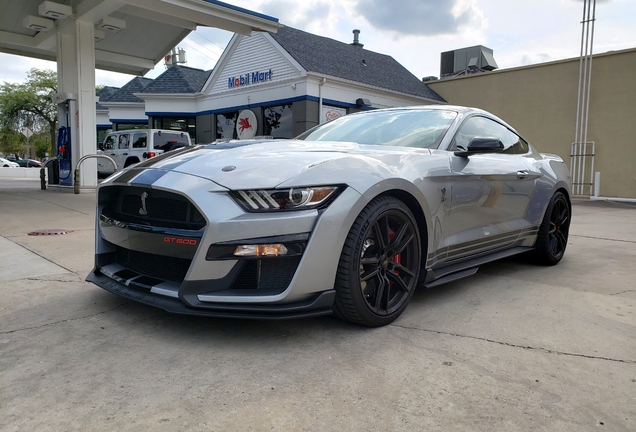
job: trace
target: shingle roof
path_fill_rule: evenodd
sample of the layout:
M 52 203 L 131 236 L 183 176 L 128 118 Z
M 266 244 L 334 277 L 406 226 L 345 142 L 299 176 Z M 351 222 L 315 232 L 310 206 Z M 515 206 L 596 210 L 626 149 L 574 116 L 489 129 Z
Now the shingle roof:
M 144 88 L 143 93 L 197 93 L 202 89 L 212 71 L 208 71 L 177 65 L 176 65 L 169 68 L 152 82 Z
M 101 102 L 135 102 L 142 103 L 145 102 L 132 94 L 136 93 L 141 93 L 146 86 L 150 84 L 154 80 L 147 78 L 139 77 L 135 77 L 114 93 L 106 99 L 101 99 Z
M 110 97 L 120 89 L 117 87 L 108 86 L 104 86 L 102 89 L 96 92 L 96 96 L 99 96 L 100 100 L 100 101 L 104 101 Z M 99 110 L 106 110 L 109 109 L 105 107 L 98 102 L 96 104 L 96 109 Z
M 378 53 L 328 38 L 319 36 L 289 27 L 282 27 L 275 33 L 270 33 L 273 38 L 304 68 L 308 71 L 350 80 L 386 89 L 422 97 L 441 102 L 446 102 L 443 98 L 429 87 L 390 56 Z

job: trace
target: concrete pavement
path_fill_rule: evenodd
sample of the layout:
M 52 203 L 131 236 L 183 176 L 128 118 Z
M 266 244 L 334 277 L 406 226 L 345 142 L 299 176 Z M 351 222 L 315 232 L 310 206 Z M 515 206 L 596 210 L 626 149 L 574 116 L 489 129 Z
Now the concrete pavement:
M 176 316 L 122 299 L 83 281 L 92 267 L 94 236 L 94 192 L 70 193 L 39 190 L 39 181 L 0 178 L 0 431 L 44 430 L 169 430 L 385 431 L 389 430 L 636 431 L 636 206 L 576 201 L 567 255 L 558 266 L 548 268 L 529 265 L 519 257 L 483 266 L 475 276 L 430 290 L 417 292 L 405 314 L 390 326 L 378 329 L 360 328 L 329 317 L 281 322 L 249 321 Z M 71 230 L 67 235 L 31 237 L 27 232 L 44 229 Z

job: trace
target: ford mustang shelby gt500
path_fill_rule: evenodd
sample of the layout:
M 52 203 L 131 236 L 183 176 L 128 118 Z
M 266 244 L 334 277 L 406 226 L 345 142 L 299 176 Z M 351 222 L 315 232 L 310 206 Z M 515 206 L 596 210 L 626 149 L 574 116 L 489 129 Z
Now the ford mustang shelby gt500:
M 235 317 L 284 318 L 334 313 L 340 317 L 369 327 L 389 324 L 405 310 L 417 286 L 431 287 L 473 274 L 481 264 L 522 252 L 538 263 L 552 265 L 560 261 L 566 248 L 571 213 L 570 176 L 560 156 L 538 153 L 521 135 L 499 118 L 479 109 L 449 106 L 426 106 L 371 111 L 349 115 L 309 130 L 294 140 L 255 140 L 222 142 L 174 150 L 133 166 L 108 178 L 98 188 L 95 268 L 86 279 L 115 294 L 176 313 Z

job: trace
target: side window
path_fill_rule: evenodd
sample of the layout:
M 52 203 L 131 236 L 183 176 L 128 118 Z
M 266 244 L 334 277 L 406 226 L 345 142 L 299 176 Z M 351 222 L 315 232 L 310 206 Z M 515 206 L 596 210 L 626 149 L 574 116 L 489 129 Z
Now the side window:
M 115 148 L 116 142 L 116 137 L 113 135 L 108 135 L 105 140 L 103 146 L 103 150 L 112 150 Z
M 119 135 L 118 144 L 118 149 L 128 149 L 129 147 L 129 135 L 127 134 L 121 134 Z
M 135 148 L 145 148 L 147 144 L 147 133 L 135 133 L 133 136 L 133 143 L 132 147 Z
M 502 143 L 504 147 L 502 153 L 509 154 L 520 154 L 527 153 L 528 149 L 527 143 L 516 134 L 508 129 L 504 126 L 494 121 L 484 117 L 471 117 L 463 123 L 455 136 L 453 150 L 458 149 L 466 149 L 472 138 L 479 137 L 487 137 L 498 138 Z

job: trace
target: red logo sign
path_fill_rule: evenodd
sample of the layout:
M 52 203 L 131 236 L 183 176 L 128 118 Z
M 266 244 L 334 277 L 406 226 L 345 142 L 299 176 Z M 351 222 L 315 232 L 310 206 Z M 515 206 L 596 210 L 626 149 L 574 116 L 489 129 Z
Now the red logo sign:
M 337 112 L 333 111 L 327 111 L 326 114 L 326 116 L 329 121 L 337 119 L 341 117 L 341 114 Z
M 239 118 L 239 133 L 243 133 L 245 129 L 252 129 L 252 127 L 250 123 L 249 118 L 245 117 L 243 118 Z

